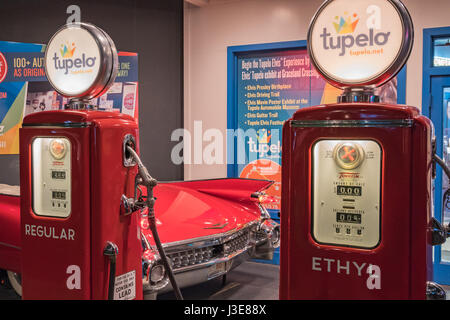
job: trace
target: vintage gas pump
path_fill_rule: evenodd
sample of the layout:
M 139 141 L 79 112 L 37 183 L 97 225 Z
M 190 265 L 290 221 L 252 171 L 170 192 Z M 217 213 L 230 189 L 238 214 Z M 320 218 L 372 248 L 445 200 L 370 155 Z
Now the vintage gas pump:
M 328 0 L 319 8 L 310 25 L 308 36 L 308 51 L 314 67 L 330 84 L 344 90 L 337 103 L 300 109 L 285 124 L 283 130 L 282 215 L 280 299 L 425 299 L 428 294 L 443 294 L 438 286 L 432 283 L 432 245 L 437 243 L 436 232 L 445 240 L 443 228 L 439 228 L 432 217 L 433 131 L 431 121 L 420 114 L 420 110 L 414 107 L 381 103 L 374 90 L 394 77 L 407 61 L 413 44 L 413 25 L 408 11 L 399 0 Z
M 118 113 L 98 111 L 88 101 L 105 93 L 115 80 L 118 68 L 118 58 L 114 43 L 104 31 L 91 24 L 79 23 L 62 26 L 48 43 L 45 54 L 45 67 L 48 80 L 61 95 L 71 98 L 65 110 L 45 111 L 25 116 L 20 134 L 21 211 L 22 249 L 22 282 L 24 299 L 142 299 L 142 260 L 141 235 L 136 212 L 146 206 L 132 201 L 139 183 L 152 189 L 156 181 L 149 176 L 138 157 L 138 126 L 132 117 Z M 152 196 L 147 201 L 154 201 Z

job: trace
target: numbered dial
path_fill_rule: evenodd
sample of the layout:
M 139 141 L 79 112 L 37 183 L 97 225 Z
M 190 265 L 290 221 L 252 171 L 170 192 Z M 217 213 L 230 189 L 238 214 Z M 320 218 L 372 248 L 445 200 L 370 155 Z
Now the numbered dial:
M 333 151 L 333 157 L 337 165 L 342 168 L 347 170 L 356 168 L 361 165 L 364 160 L 365 154 L 364 156 L 364 151 L 359 144 L 347 142 L 336 145 Z

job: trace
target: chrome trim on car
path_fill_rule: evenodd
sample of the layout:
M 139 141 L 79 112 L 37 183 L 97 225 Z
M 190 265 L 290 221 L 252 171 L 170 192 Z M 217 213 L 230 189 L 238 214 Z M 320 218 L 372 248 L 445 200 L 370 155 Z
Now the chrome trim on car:
M 187 270 L 183 270 L 183 272 L 176 273 L 175 277 L 179 287 L 183 288 L 202 283 L 224 275 L 240 265 L 242 263 L 246 261 L 251 258 L 250 249 L 242 252 L 231 257 L 226 261 L 221 260 L 220 262 L 224 263 L 224 271 L 218 272 L 211 274 L 211 267 L 214 267 L 214 264 L 204 267 L 195 269 Z M 157 293 L 164 293 L 169 292 L 172 288 L 170 283 L 165 287 Z M 153 297 L 147 293 L 145 296 Z
M 220 224 L 220 223 L 212 225 L 209 227 L 205 227 L 202 229 L 222 229 L 228 225 L 230 223 L 226 222 L 222 224 Z
M 182 246 L 186 246 L 186 249 L 189 249 L 201 247 L 217 244 L 221 244 L 229 239 L 228 237 L 232 237 L 236 232 L 250 226 L 258 224 L 258 220 L 252 221 L 244 225 L 238 230 L 235 228 L 223 233 L 222 233 L 184 240 L 176 241 L 168 243 L 163 244 L 163 246 L 169 253 L 176 247 Z
M 269 219 L 271 218 L 270 215 L 267 210 L 263 205 L 259 204 L 258 205 L 258 206 L 261 212 L 261 218 L 264 219 Z
M 168 285 L 169 281 L 167 270 L 162 280 L 159 281 L 153 284 L 150 278 L 150 274 L 151 270 L 154 266 L 161 265 L 161 261 L 159 255 L 155 253 L 155 259 L 153 260 L 145 259 L 143 262 L 143 291 L 146 292 L 152 292 L 159 291 L 166 287 Z
M 165 250 L 170 262 L 179 287 L 185 287 L 203 282 L 225 274 L 236 267 L 244 261 L 254 257 L 261 259 L 272 259 L 274 249 L 279 246 L 279 229 L 279 225 L 268 217 L 267 211 L 260 207 L 261 213 L 260 219 L 247 223 L 237 230 L 236 228 L 223 233 L 164 244 Z M 155 292 L 165 292 L 169 291 L 171 287 L 170 283 L 153 286 L 149 283 L 147 270 L 143 279 L 144 289 L 144 293 L 148 295 Z M 156 253 L 153 263 L 157 263 L 159 257 Z M 216 265 L 221 266 L 216 270 Z M 153 247 L 151 250 L 156 251 Z

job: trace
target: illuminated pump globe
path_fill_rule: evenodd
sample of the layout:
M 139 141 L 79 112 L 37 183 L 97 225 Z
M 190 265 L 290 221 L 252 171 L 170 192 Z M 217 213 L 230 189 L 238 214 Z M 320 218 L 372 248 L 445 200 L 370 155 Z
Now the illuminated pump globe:
M 308 50 L 312 63 L 317 70 L 330 84 L 341 89 L 352 88 L 371 88 L 380 86 L 388 81 L 398 73 L 406 62 L 412 49 L 413 41 L 413 26 L 411 18 L 407 10 L 399 0 L 359 0 L 355 1 L 341 0 L 328 0 L 323 3 L 313 18 L 310 25 L 307 38 Z
M 109 87 L 113 84 L 118 72 L 118 56 L 116 48 L 113 41 L 103 30 L 89 23 L 75 23 L 65 25 L 58 30 L 50 40 L 46 48 L 45 55 L 45 70 L 48 81 L 59 94 L 69 98 L 78 98 L 86 100 L 92 99 L 101 95 L 107 91 Z

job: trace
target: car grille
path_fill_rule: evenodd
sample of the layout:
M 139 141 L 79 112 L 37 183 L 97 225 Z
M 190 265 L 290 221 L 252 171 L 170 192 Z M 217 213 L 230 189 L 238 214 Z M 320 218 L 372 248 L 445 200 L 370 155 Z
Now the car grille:
M 267 239 L 267 233 L 264 232 L 264 231 L 260 231 L 256 233 L 256 243 L 258 244 L 263 241 Z
M 186 249 L 178 250 L 175 248 L 167 248 L 167 256 L 172 262 L 172 266 L 173 270 L 196 265 L 206 263 L 212 260 L 228 256 L 239 252 L 239 251 L 247 249 L 250 244 L 250 236 L 252 231 L 251 228 L 246 228 L 238 231 L 230 235 L 219 237 L 210 241 L 213 244 L 200 247 L 196 247 L 196 242 L 188 245 L 194 248 L 190 249 Z
M 170 254 L 168 254 L 169 259 L 173 262 L 172 267 L 175 270 L 182 267 L 190 266 L 207 262 L 221 255 L 220 252 L 220 246 L 210 246 L 202 248 L 182 251 Z
M 250 239 L 250 230 L 246 229 L 247 230 L 242 230 L 237 232 L 234 238 L 224 243 L 224 247 L 223 245 L 225 255 L 229 255 L 237 252 L 244 249 L 248 246 Z

